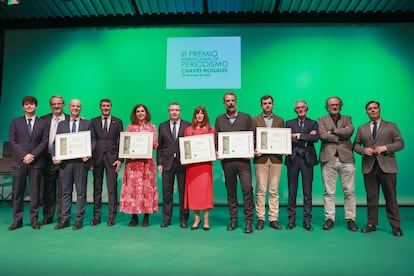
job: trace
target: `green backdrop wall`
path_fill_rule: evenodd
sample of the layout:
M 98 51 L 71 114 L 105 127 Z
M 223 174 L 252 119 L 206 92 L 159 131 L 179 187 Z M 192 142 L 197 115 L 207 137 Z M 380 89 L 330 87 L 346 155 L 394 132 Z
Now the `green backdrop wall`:
M 12 118 L 22 115 L 21 100 L 25 95 L 34 95 L 39 99 L 38 116 L 49 112 L 48 100 L 51 95 L 58 94 L 64 96 L 67 104 L 71 98 L 79 98 L 82 103 L 82 117 L 89 118 L 99 115 L 99 100 L 107 96 L 113 100 L 113 114 L 123 119 L 126 127 L 133 106 L 138 103 L 146 103 L 153 116 L 152 122 L 157 125 L 168 118 L 167 107 L 170 102 L 177 101 L 182 105 L 182 118 L 190 120 L 194 107 L 201 104 L 206 106 L 212 123 L 218 115 L 224 112 L 222 96 L 227 91 L 223 89 L 177 90 L 165 90 L 167 37 L 241 36 L 241 88 L 234 91 L 238 97 L 238 109 L 254 116 L 260 113 L 260 96 L 271 93 L 275 100 L 275 113 L 287 120 L 295 117 L 292 106 L 297 99 L 305 99 L 310 107 L 308 117 L 315 119 L 327 113 L 324 107 L 326 98 L 333 95 L 341 97 L 344 103 L 342 113 L 352 116 L 355 127 L 368 121 L 364 107 L 366 102 L 373 99 L 381 102 L 382 118 L 398 123 L 406 143 L 406 148 L 397 154 L 400 170 L 398 177 L 399 204 L 414 204 L 414 192 L 411 179 L 411 164 L 413 133 L 409 130 L 412 124 L 407 113 L 411 111 L 414 95 L 414 24 L 379 24 L 365 25 L 353 24 L 337 25 L 325 24 L 320 25 L 249 25 L 182 27 L 142 27 L 22 30 L 5 30 L 3 81 L 0 106 L 0 141 L 8 140 L 7 128 Z M 214 191 L 216 204 L 226 204 L 226 194 L 220 162 L 214 161 Z M 323 187 L 320 174 L 320 167 L 316 166 L 313 193 L 314 204 L 322 204 Z M 365 204 L 365 194 L 360 167 L 360 159 L 357 155 L 357 167 L 356 190 L 358 204 Z M 279 190 L 281 204 L 287 204 L 287 187 L 286 170 L 284 166 Z M 343 204 L 343 195 L 338 185 L 337 202 Z M 89 182 L 88 195 L 90 199 L 92 188 Z M 158 185 L 161 193 L 161 179 L 158 175 Z

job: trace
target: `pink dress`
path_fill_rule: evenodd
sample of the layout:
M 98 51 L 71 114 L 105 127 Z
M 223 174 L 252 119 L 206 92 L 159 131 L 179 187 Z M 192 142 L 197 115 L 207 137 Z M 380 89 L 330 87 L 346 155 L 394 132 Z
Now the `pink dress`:
M 120 211 L 129 214 L 153 213 L 158 211 L 158 190 L 156 182 L 156 169 L 153 156 L 151 159 L 126 159 L 120 197 Z M 155 125 L 151 124 L 138 125 L 134 124 L 129 124 L 126 130 L 128 132 L 153 132 L 153 149 L 158 148 L 158 139 Z
M 206 162 L 190 164 L 185 165 L 186 169 L 185 193 L 184 202 L 184 208 L 190 210 L 202 210 L 214 208 L 213 197 L 212 170 L 212 161 Z M 210 133 L 214 134 L 215 130 L 212 128 L 207 133 L 207 130 L 203 128 L 198 128 L 194 129 L 194 134 L 192 128 L 188 127 L 185 131 L 184 135 L 186 136 L 206 134 Z

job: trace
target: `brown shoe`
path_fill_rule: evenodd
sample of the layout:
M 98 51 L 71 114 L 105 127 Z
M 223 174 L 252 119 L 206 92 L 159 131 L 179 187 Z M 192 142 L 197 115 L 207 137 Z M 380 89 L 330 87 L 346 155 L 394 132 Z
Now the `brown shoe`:
M 107 224 L 107 226 L 111 226 L 115 225 L 114 218 L 109 218 Z
M 101 221 L 99 220 L 101 219 L 95 218 L 90 222 L 90 226 L 95 226 L 99 224 L 100 224 Z
M 145 214 L 143 219 L 142 226 L 143 227 L 148 227 L 149 225 L 149 214 Z
M 129 226 L 131 227 L 139 225 L 138 224 L 138 218 L 137 214 L 133 214 L 131 219 L 128 225 Z

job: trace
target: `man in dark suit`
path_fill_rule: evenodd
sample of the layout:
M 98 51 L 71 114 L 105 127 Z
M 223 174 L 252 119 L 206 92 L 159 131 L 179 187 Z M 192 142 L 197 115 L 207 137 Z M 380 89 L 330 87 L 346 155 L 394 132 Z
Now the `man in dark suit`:
M 28 180 L 30 195 L 30 213 L 31 227 L 34 229 L 39 229 L 40 225 L 38 221 L 39 199 L 39 191 L 42 169 L 45 165 L 44 155 L 48 144 L 48 130 L 44 121 L 35 115 L 38 103 L 36 98 L 31 96 L 27 96 L 23 98 L 22 104 L 25 116 L 13 119 L 9 128 L 9 141 L 13 152 L 11 163 L 13 178 L 13 215 L 14 223 L 7 229 L 10 231 L 23 227 L 24 201 L 23 203 L 26 186 L 26 181 Z
M 63 113 L 64 103 L 63 97 L 59 96 L 52 96 L 49 101 L 50 107 L 53 112 L 43 116 L 40 118 L 45 120 L 49 134 L 49 145 L 45 160 L 46 165 L 43 171 L 43 220 L 41 221 L 41 225 L 46 225 L 52 223 L 57 203 L 58 207 L 57 210 L 58 222 L 62 217 L 62 191 L 61 182 L 59 176 L 60 168 L 59 164 L 54 164 L 51 156 L 52 148 L 56 133 L 57 127 L 59 122 L 68 119 L 69 115 Z
M 380 103 L 376 101 L 370 101 L 365 106 L 367 114 L 371 121 L 359 127 L 353 145 L 356 152 L 362 156 L 362 171 L 367 195 L 368 215 L 368 223 L 362 230 L 363 234 L 375 231 L 378 223 L 378 212 L 379 186 L 381 185 L 386 204 L 387 216 L 392 228 L 392 232 L 394 236 L 401 237 L 403 233 L 400 227 L 400 217 L 396 192 L 396 175 L 398 171 L 395 152 L 402 150 L 404 147 L 404 142 L 399 129 L 394 123 L 383 120 L 380 116 Z
M 187 222 L 189 214 L 188 210 L 184 209 L 185 170 L 185 167 L 181 164 L 180 159 L 179 141 L 178 137 L 183 137 L 185 129 L 191 125 L 189 122 L 180 119 L 180 113 L 181 109 L 179 103 L 170 103 L 168 110 L 170 119 L 160 124 L 159 129 L 159 136 L 158 141 L 159 145 L 157 151 L 157 164 L 158 170 L 162 175 L 163 208 L 163 221 L 160 226 L 163 227 L 168 227 L 171 223 L 173 200 L 173 190 L 175 177 L 177 177 L 180 209 L 180 228 L 188 228 Z
M 60 164 L 60 175 L 62 183 L 62 218 L 55 227 L 55 229 L 62 229 L 70 226 L 72 198 L 73 184 L 75 184 L 77 197 L 76 208 L 76 215 L 75 222 L 72 228 L 73 230 L 77 230 L 83 228 L 83 222 L 86 205 L 86 192 L 88 172 L 91 165 L 90 156 L 85 156 L 80 158 L 65 160 L 56 160 L 55 147 L 53 147 L 52 155 L 54 163 Z M 59 122 L 56 134 L 86 131 L 90 130 L 90 122 L 80 117 L 81 107 L 81 102 L 77 99 L 72 99 L 69 104 L 70 118 L 71 119 Z
M 295 104 L 294 109 L 298 117 L 286 122 L 286 128 L 291 128 L 292 144 L 292 154 L 287 156 L 285 161 L 288 171 L 288 188 L 289 192 L 288 201 L 288 226 L 285 228 L 289 230 L 295 228 L 297 192 L 298 188 L 299 172 L 302 178 L 303 202 L 303 212 L 304 216 L 303 225 L 303 229 L 310 231 L 314 231 L 311 225 L 312 211 L 312 187 L 314 171 L 314 166 L 318 164 L 316 152 L 313 144 L 318 141 L 319 137 L 318 125 L 317 122 L 306 117 L 308 106 L 306 102 L 302 100 L 298 100 Z
M 279 212 L 279 195 L 278 191 L 282 166 L 282 155 L 278 154 L 262 154 L 259 149 L 255 149 L 254 166 L 256 174 L 256 211 L 258 220 L 256 226 L 256 230 L 262 230 L 264 227 L 266 208 L 266 191 L 269 191 L 268 201 L 269 209 L 268 215 L 269 221 L 269 226 L 276 230 L 280 230 L 283 228 L 278 224 Z M 269 95 L 266 95 L 261 98 L 261 107 L 263 111 L 262 113 L 252 118 L 253 125 L 255 132 L 257 127 L 282 128 L 284 127 L 284 119 L 274 114 L 273 111 L 274 104 L 273 97 Z
M 246 234 L 253 233 L 252 223 L 254 218 L 254 205 L 252 181 L 252 176 L 250 159 L 244 158 L 233 158 L 229 159 L 221 159 L 221 163 L 223 168 L 227 193 L 228 203 L 231 222 L 227 228 L 228 231 L 234 231 L 238 226 L 238 212 L 237 189 L 237 177 L 239 177 L 243 196 L 245 223 L 245 229 L 244 231 Z M 244 131 L 253 131 L 253 124 L 250 115 L 240 112 L 236 108 L 236 95 L 232 92 L 226 92 L 223 98 L 226 109 L 226 113 L 217 117 L 215 122 L 216 136 L 216 151 L 218 146 L 217 139 L 219 132 Z
M 106 177 L 108 196 L 108 220 L 107 225 L 112 227 L 115 223 L 115 219 L 117 212 L 117 182 L 118 172 L 120 171 L 122 160 L 118 158 L 119 144 L 120 133 L 123 131 L 123 121 L 111 115 L 112 105 L 110 99 L 105 98 L 100 101 L 100 105 L 101 115 L 91 120 L 92 159 L 93 163 L 94 189 L 94 217 L 90 224 L 91 226 L 95 226 L 101 222 L 102 205 L 102 190 L 104 171 L 106 171 Z

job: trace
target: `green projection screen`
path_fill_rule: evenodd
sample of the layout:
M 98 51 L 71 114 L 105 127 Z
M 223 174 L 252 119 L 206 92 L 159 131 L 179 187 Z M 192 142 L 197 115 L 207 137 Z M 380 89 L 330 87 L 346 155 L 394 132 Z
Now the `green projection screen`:
M 134 104 L 141 103 L 147 105 L 152 115 L 152 123 L 157 125 L 168 118 L 167 107 L 170 102 L 179 102 L 182 107 L 182 118 L 189 120 L 195 107 L 200 104 L 206 106 L 211 122 L 224 111 L 222 96 L 227 89 L 166 89 L 167 39 L 172 38 L 213 37 L 240 37 L 241 49 L 241 88 L 232 90 L 238 95 L 238 109 L 254 116 L 260 113 L 260 97 L 265 94 L 273 95 L 275 102 L 274 112 L 286 120 L 294 118 L 293 105 L 297 99 L 305 99 L 309 106 L 308 117 L 315 119 L 326 114 L 325 99 L 333 95 L 341 97 L 344 103 L 342 113 L 352 116 L 355 128 L 368 121 L 364 108 L 366 102 L 377 99 L 381 104 L 383 119 L 396 122 L 400 128 L 406 143 L 405 149 L 397 154 L 400 171 L 398 175 L 398 191 L 400 204 L 410 205 L 414 204 L 414 190 L 411 183 L 410 158 L 413 154 L 411 123 L 406 114 L 410 109 L 414 96 L 414 24 L 326 24 L 322 25 L 248 25 L 181 27 L 144 27 L 19 30 L 5 30 L 3 81 L 0 115 L 2 127 L 0 131 L 1 142 L 8 139 L 8 126 L 12 118 L 22 115 L 21 100 L 25 95 L 34 95 L 39 99 L 38 116 L 49 112 L 48 100 L 51 95 L 58 94 L 63 96 L 67 103 L 72 98 L 79 98 L 83 104 L 81 115 L 88 119 L 99 115 L 99 100 L 107 96 L 113 100 L 113 115 L 123 118 L 125 127 L 129 122 L 129 116 Z M 226 204 L 226 194 L 221 164 L 214 161 L 214 191 L 216 204 Z M 365 191 L 360 168 L 361 157 L 356 156 L 356 191 L 358 204 L 366 204 Z M 316 166 L 313 191 L 314 204 L 322 204 L 323 185 L 321 181 L 320 166 Z M 287 170 L 283 167 L 279 191 L 281 204 L 286 204 L 288 195 L 286 174 Z M 343 195 L 338 184 L 336 201 L 343 205 Z M 91 198 L 92 184 L 89 180 L 87 197 Z M 161 178 L 158 174 L 158 187 L 161 195 Z M 303 200 L 299 194 L 298 204 Z

